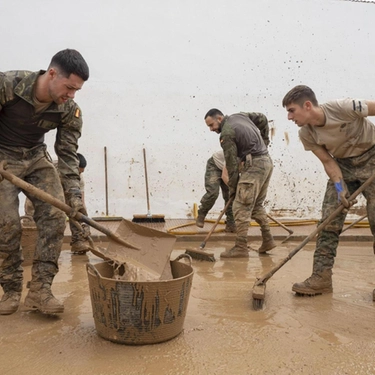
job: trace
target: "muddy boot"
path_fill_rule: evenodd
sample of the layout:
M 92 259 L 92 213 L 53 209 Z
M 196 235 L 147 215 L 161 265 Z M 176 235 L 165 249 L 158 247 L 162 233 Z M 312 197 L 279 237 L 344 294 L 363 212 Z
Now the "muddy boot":
M 51 291 L 51 285 L 47 283 L 37 282 L 30 282 L 30 289 L 24 303 L 27 308 L 36 309 L 43 313 L 49 314 L 62 313 L 64 312 L 64 305 L 56 299 L 53 295 Z
M 307 279 L 303 282 L 299 283 L 295 283 L 292 288 L 292 292 L 293 291 L 299 294 L 305 295 L 309 295 L 311 296 L 321 294 L 332 293 L 333 290 L 332 285 L 332 269 L 327 269 L 320 272 L 315 272 Z
M 259 249 L 258 250 L 259 253 L 265 253 L 270 250 L 271 250 L 277 246 L 269 229 L 264 231 L 262 231 L 262 243 Z
M 72 242 L 70 243 L 71 247 L 71 252 L 75 254 L 80 254 L 78 255 L 86 254 L 86 252 L 90 251 L 91 248 L 88 240 L 84 241 L 78 240 L 79 241 Z
M 236 226 L 234 222 L 229 223 L 228 221 L 226 224 L 225 231 L 225 232 L 230 233 L 236 233 Z
M 21 292 L 11 291 L 7 291 L 9 292 L 5 292 L 0 302 L 0 315 L 9 315 L 14 313 L 18 310 L 20 302 L 21 294 Z
M 235 246 L 234 247 L 223 252 L 220 255 L 221 258 L 248 258 L 249 256 L 247 245 L 247 239 L 244 237 L 238 237 L 236 240 Z
M 203 228 L 204 227 L 205 215 L 199 214 L 196 220 L 196 226 L 200 228 Z

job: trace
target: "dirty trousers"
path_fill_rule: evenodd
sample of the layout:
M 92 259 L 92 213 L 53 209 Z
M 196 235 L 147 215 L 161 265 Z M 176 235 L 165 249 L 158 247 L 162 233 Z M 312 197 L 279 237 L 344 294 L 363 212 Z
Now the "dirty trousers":
M 342 213 L 332 220 L 318 236 L 314 256 L 313 272 L 320 272 L 326 269 L 330 269 L 333 267 L 339 241 L 339 237 L 344 225 L 346 214 Z M 341 170 L 350 195 L 370 177 L 375 171 L 375 146 L 361 155 L 356 157 L 341 159 L 335 159 Z M 327 185 L 322 207 L 322 218 L 319 224 L 338 207 L 337 193 L 333 183 L 329 180 Z M 371 231 L 374 237 L 375 233 L 375 182 L 374 182 L 362 193 L 366 200 L 367 213 Z
M 205 186 L 206 192 L 201 199 L 198 214 L 205 217 L 214 205 L 219 195 L 220 188 L 226 205 L 229 199 L 229 189 L 222 179 L 222 170 L 217 167 L 214 161 L 213 157 L 210 157 L 207 162 L 205 176 Z M 231 203 L 225 213 L 228 223 L 234 223 L 234 220 L 232 208 L 232 204 Z
M 237 187 L 235 199 L 233 205 L 233 209 L 235 221 L 237 228 L 237 239 L 242 238 L 247 238 L 249 224 L 252 218 L 260 225 L 262 231 L 269 231 L 269 224 L 266 211 L 263 205 L 266 197 L 269 184 L 273 169 L 272 160 L 268 154 L 259 156 L 252 157 L 252 161 L 246 161 L 241 172 Z
M 66 221 L 64 213 L 51 205 L 43 202 L 17 187 L 7 180 L 3 180 L 0 184 L 0 253 L 4 259 L 0 269 L 0 282 L 5 292 L 12 290 L 21 291 L 23 276 L 22 262 L 23 258 L 20 243 L 22 231 L 19 214 L 19 195 L 21 191 L 30 199 L 35 208 L 34 218 L 38 231 L 38 238 L 35 251 L 32 269 L 32 281 L 39 282 L 52 283 L 53 278 L 58 271 L 58 261 L 63 240 Z M 63 191 L 58 174 L 48 156 L 45 144 L 31 148 L 13 147 L 0 146 L 0 160 L 5 160 L 8 166 L 7 170 L 21 179 L 45 191 L 58 199 L 64 201 Z

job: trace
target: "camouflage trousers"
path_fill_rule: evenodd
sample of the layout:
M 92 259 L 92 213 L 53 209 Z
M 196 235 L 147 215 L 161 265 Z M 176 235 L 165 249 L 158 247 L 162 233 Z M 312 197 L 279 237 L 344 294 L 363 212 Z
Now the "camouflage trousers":
M 264 202 L 266 198 L 268 188 L 273 169 L 272 161 L 269 155 L 265 155 L 252 157 L 252 160 L 247 160 L 243 166 L 237 186 L 236 194 L 233 206 L 234 217 L 237 228 L 237 240 L 241 237 L 247 239 L 247 235 L 250 222 L 252 218 L 260 225 L 262 231 L 266 231 L 270 230 L 267 215 L 264 206 Z
M 205 176 L 205 186 L 206 192 L 201 199 L 199 208 L 198 215 L 205 217 L 214 205 L 219 195 L 220 190 L 221 188 L 222 195 L 226 205 L 229 199 L 229 189 L 222 179 L 222 170 L 217 167 L 214 161 L 213 157 L 210 157 L 207 162 Z M 232 204 L 231 203 L 225 213 L 226 217 L 227 223 L 234 224 L 234 220 L 232 208 Z
M 75 243 L 79 241 L 86 241 L 85 233 L 70 220 L 69 221 L 69 225 L 71 233 L 71 244 Z M 31 217 L 33 217 L 35 212 L 34 207 L 32 203 L 29 198 L 26 198 L 24 208 L 26 216 Z M 82 223 L 80 223 L 82 227 L 83 228 L 87 227 L 87 225 Z
M 313 272 L 320 272 L 325 269 L 332 269 L 339 241 L 339 236 L 345 223 L 346 213 L 342 213 L 332 220 L 318 236 L 314 256 Z M 375 146 L 362 155 L 355 157 L 336 160 L 341 170 L 350 195 L 371 176 L 375 171 Z M 327 185 L 322 207 L 322 218 L 319 224 L 336 209 L 339 203 L 336 190 L 333 183 L 329 180 Z M 375 184 L 374 182 L 362 193 L 366 200 L 367 212 L 370 228 L 373 235 L 375 235 Z
M 32 280 L 36 282 L 52 283 L 53 278 L 58 271 L 58 262 L 64 235 L 66 220 L 63 212 L 47 203 L 41 201 L 4 179 L 0 184 L 0 253 L 4 259 L 0 269 L 0 283 L 5 292 L 12 290 L 22 291 L 23 272 L 22 265 L 23 258 L 20 244 L 22 231 L 19 213 L 19 195 L 21 191 L 30 199 L 35 208 L 34 218 L 38 231 L 38 238 L 35 251 L 32 269 Z M 23 180 L 45 191 L 58 199 L 64 201 L 63 191 L 58 174 L 48 156 L 45 144 L 30 149 L 19 147 L 9 147 L 1 146 L 0 153 L 0 160 L 5 160 L 8 166 L 7 170 Z

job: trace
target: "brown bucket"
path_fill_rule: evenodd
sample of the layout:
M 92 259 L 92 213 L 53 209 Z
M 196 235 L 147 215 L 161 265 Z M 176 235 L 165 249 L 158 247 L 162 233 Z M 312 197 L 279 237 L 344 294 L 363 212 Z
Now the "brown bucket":
M 38 231 L 34 221 L 30 220 L 26 217 L 21 217 L 22 229 L 21 244 L 22 252 L 24 259 L 22 265 L 27 266 L 32 265 L 33 261 L 34 254 L 38 237 Z
M 94 265 L 87 263 L 87 269 L 93 315 L 96 329 L 99 335 L 105 339 L 118 343 L 133 345 L 151 344 L 163 342 L 171 339 L 178 335 L 182 330 L 184 322 L 194 273 L 191 264 L 191 258 L 187 256 L 190 260 L 190 265 L 185 264 L 178 261 L 181 257 L 187 254 L 183 254 L 175 260 L 170 262 L 173 279 L 167 280 L 131 282 L 113 279 L 113 267 L 106 262 L 102 262 Z

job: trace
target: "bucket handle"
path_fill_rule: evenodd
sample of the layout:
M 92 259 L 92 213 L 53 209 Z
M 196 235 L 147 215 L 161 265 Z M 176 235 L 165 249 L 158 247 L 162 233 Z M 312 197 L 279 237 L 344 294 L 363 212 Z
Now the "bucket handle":
M 92 271 L 95 275 L 100 280 L 101 277 L 99 273 L 95 267 L 90 263 L 86 263 L 86 269 Z
M 187 258 L 189 261 L 189 266 L 193 265 L 192 264 L 192 259 L 190 255 L 185 253 L 181 254 L 172 262 L 178 261 L 183 258 Z

